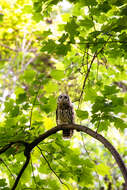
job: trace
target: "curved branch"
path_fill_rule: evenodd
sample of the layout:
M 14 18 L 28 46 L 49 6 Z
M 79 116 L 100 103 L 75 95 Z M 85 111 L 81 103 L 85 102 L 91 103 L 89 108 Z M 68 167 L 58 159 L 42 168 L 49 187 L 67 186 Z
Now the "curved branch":
M 109 150 L 116 161 L 120 169 L 125 181 L 125 189 L 123 190 L 127 190 L 127 168 L 126 168 L 124 163 L 121 157 L 117 151 L 109 141 L 101 135 L 89 128 L 88 127 L 76 124 L 70 124 L 66 125 L 60 125 L 53 128 L 47 131 L 34 140 L 33 142 L 29 144 L 27 142 L 26 144 L 24 152 L 25 157 L 26 155 L 26 160 L 18 175 L 14 184 L 12 188 L 12 190 L 15 190 L 22 175 L 24 171 L 29 163 L 30 159 L 30 153 L 34 147 L 35 147 L 42 141 L 53 134 L 54 134 L 59 131 L 62 130 L 69 128 L 70 129 L 74 129 L 78 131 L 81 131 L 91 136 L 99 141 Z
M 24 171 L 28 165 L 30 160 L 30 154 L 28 154 L 26 158 L 26 160 L 19 173 L 12 188 L 11 190 L 15 190 L 22 175 Z
M 79 131 L 81 131 L 85 133 L 86 133 L 99 141 L 109 150 L 116 161 L 118 165 L 118 166 L 120 169 L 125 181 L 126 187 L 127 189 L 127 168 L 126 168 L 124 163 L 121 157 L 117 151 L 109 141 L 101 135 L 87 127 L 80 125 L 74 124 L 70 124 L 68 125 L 60 125 L 53 128 L 47 131 L 43 134 L 41 135 L 37 138 L 31 143 L 27 146 L 27 152 L 29 152 L 42 141 L 51 135 L 54 134 L 59 131 L 67 128 L 71 129 L 75 129 Z

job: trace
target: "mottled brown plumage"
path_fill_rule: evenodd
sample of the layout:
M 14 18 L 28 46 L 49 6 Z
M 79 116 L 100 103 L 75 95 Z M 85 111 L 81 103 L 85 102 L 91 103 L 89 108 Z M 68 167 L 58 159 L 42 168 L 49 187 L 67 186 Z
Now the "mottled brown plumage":
M 61 94 L 58 98 L 57 106 L 56 115 L 56 121 L 57 125 L 67 124 L 71 124 L 74 123 L 74 115 L 73 108 L 70 101 L 69 96 L 65 94 Z M 63 132 L 63 137 L 66 138 L 71 138 L 73 134 L 73 130 L 71 129 L 64 129 Z

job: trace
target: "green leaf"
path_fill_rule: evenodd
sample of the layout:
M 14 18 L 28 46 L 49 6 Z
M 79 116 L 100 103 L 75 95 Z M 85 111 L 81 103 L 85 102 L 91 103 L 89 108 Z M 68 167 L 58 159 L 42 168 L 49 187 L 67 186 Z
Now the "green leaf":
M 48 30 L 43 32 L 42 35 L 44 38 L 45 38 L 52 34 L 51 30 L 50 29 Z
M 110 3 L 107 1 L 103 1 L 105 2 L 100 3 L 98 7 L 98 8 L 100 11 L 101 12 L 105 12 L 105 13 L 109 11 L 111 8 Z
M 64 33 L 58 41 L 61 43 L 65 42 L 68 37 L 68 34 Z
M 35 4 L 33 4 L 35 12 L 39 13 L 38 12 L 40 13 L 42 9 L 42 2 L 40 1 L 36 2 L 33 3 Z
M 43 18 L 41 13 L 37 12 L 35 12 L 34 14 L 33 12 L 33 17 L 31 18 L 37 22 L 40 22 L 42 19 Z
M 43 45 L 41 49 L 42 52 L 46 52 L 45 51 L 49 53 L 51 53 L 55 51 L 56 47 L 56 46 L 55 42 L 51 39 L 50 39 L 47 41 L 43 42 L 42 46 Z
M 76 113 L 79 118 L 83 120 L 88 118 L 88 112 L 86 111 L 80 110 L 76 110 Z
M 94 26 L 94 25 L 93 21 L 88 18 L 86 18 L 84 19 L 79 21 L 79 25 L 85 27 L 83 28 L 89 29 Z
M 114 117 L 114 124 L 117 129 L 121 129 L 123 131 L 126 127 L 127 129 L 127 125 L 122 119 L 115 117 Z
M 27 96 L 26 93 L 21 93 L 20 95 L 19 93 L 17 100 L 15 101 L 19 104 L 20 104 L 26 101 L 27 100 Z
M 27 70 L 29 69 L 25 70 L 23 75 L 21 75 L 20 79 L 27 82 L 27 83 L 31 83 L 36 75 L 36 72 L 33 70 L 31 69 Z
M 32 13 L 33 10 L 31 5 L 26 5 L 23 7 L 23 11 L 26 13 Z
M 70 22 L 68 22 L 65 26 L 65 31 L 69 33 L 70 35 L 70 39 L 73 43 L 74 41 L 74 36 L 78 34 L 79 32 L 77 30 L 79 26 L 77 25 L 76 21 L 76 17 L 72 17 L 70 20 Z
M 85 101 L 90 100 L 91 102 L 95 102 L 96 96 L 97 98 L 97 93 L 95 89 L 94 90 L 91 86 L 87 85 L 89 86 L 85 89 L 85 98 L 84 96 Z
M 66 55 L 68 51 L 69 51 L 71 47 L 70 48 L 70 44 L 65 44 L 67 45 L 63 44 L 59 44 L 59 46 L 58 44 L 55 51 L 57 55 Z
M 19 106 L 16 105 L 15 107 L 14 105 L 10 111 L 10 115 L 11 117 L 15 117 L 19 115 Z
M 5 102 L 4 105 L 5 107 L 4 112 L 8 112 L 7 113 L 13 109 L 14 105 L 14 101 L 15 100 L 11 99 L 10 100 Z
M 50 81 L 49 83 L 48 81 L 48 85 L 47 83 L 44 88 L 45 88 L 46 92 L 50 93 L 58 91 L 58 85 L 52 81 Z
M 116 89 L 118 88 L 114 85 L 110 86 L 105 85 L 104 87 L 104 91 L 101 92 L 105 95 L 103 96 L 105 96 L 114 94 L 120 91 L 118 90 L 120 89 Z
M 60 70 L 52 70 L 51 75 L 53 78 L 59 81 L 60 80 L 63 78 L 64 78 L 64 71 Z
M 97 5 L 97 1 L 95 0 L 81 0 L 81 4 L 85 6 L 93 6 Z
M 96 165 L 96 169 L 97 173 L 103 176 L 107 175 L 110 176 L 110 170 L 109 166 L 107 166 L 104 164 L 98 164 L 100 165 Z
M 85 187 L 84 186 L 82 190 L 91 190 L 89 188 Z
M 0 187 L 4 187 L 7 186 L 6 179 L 0 179 Z
M 103 130 L 107 131 L 109 126 L 110 126 L 110 122 L 106 120 L 106 121 L 99 122 L 101 123 L 99 125 L 97 122 L 97 126 L 98 132 L 105 131 Z

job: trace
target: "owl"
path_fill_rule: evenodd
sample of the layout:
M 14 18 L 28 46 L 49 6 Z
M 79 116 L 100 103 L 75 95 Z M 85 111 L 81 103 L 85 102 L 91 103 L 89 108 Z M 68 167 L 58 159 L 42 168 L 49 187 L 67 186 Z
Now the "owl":
M 65 94 L 61 94 L 58 98 L 57 104 L 56 115 L 56 121 L 57 125 L 68 124 L 73 124 L 74 122 L 74 113 L 73 108 L 70 101 L 69 96 Z M 71 138 L 73 134 L 73 129 L 64 129 L 63 132 L 63 137 L 66 138 Z

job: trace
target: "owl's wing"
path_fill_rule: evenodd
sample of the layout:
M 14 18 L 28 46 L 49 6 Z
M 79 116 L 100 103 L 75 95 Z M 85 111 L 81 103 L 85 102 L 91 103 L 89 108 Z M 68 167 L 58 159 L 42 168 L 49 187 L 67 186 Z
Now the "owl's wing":
M 74 106 L 70 105 L 68 110 L 69 114 L 68 113 L 69 120 L 70 122 L 68 123 L 74 123 L 74 112 L 73 107 Z

